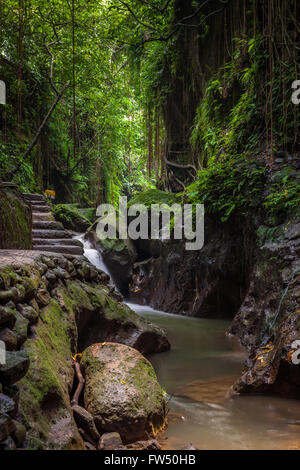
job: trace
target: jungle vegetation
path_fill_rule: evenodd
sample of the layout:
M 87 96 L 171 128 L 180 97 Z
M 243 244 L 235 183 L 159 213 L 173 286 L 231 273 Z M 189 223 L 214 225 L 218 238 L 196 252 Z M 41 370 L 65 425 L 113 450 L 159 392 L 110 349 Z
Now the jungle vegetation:
M 263 176 L 280 155 L 287 163 L 299 154 L 299 107 L 292 103 L 292 84 L 299 76 L 299 24 L 300 2 L 295 0 L 1 0 L 0 5 L 0 79 L 6 83 L 6 105 L 0 105 L 0 176 L 3 181 L 14 181 L 25 192 L 40 192 L 46 189 L 55 189 L 57 202 L 79 203 L 84 207 L 94 207 L 101 202 L 117 202 L 120 194 L 131 197 L 138 192 L 154 189 L 187 195 L 193 201 L 206 196 L 225 219 L 238 207 L 247 208 L 252 200 L 248 188 L 255 194 L 260 190 Z M 274 193 L 263 202 L 272 213 L 284 204 L 299 205 L 300 181 L 290 180 L 290 169 L 274 183 Z M 253 170 L 253 160 L 261 161 L 265 162 Z M 237 188 L 238 197 L 232 202 L 232 190 Z M 231 172 L 236 161 L 239 166 Z M 249 197 L 249 204 L 241 199 Z

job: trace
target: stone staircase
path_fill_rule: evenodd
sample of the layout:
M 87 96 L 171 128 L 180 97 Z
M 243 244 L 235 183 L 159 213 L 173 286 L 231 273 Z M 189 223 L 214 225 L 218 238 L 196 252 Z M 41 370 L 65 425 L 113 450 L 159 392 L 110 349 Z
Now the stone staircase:
M 64 229 L 63 225 L 55 220 L 50 207 L 47 205 L 45 197 L 39 194 L 24 194 L 24 196 L 31 205 L 32 211 L 32 227 L 33 249 L 37 251 L 49 252 L 73 255 L 83 255 L 83 247 L 80 241 L 73 239 L 69 232 Z

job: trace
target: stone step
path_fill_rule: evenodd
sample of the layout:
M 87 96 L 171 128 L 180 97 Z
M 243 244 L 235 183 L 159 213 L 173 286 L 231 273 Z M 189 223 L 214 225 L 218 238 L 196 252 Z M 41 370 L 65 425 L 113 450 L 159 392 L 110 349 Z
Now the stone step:
M 54 217 L 52 213 L 53 212 L 40 212 L 42 213 L 37 212 L 33 212 L 32 216 L 32 220 L 33 222 L 44 221 L 55 221 Z
M 74 246 L 56 245 L 57 246 L 51 245 L 46 245 L 38 246 L 38 245 L 33 247 L 33 250 L 38 251 L 56 253 L 65 254 L 78 255 L 82 255 L 83 253 L 83 248 L 78 246 Z
M 38 205 L 32 205 L 32 211 L 33 213 L 37 212 L 41 213 L 42 212 L 51 212 L 51 208 L 47 205 L 40 205 L 40 203 L 36 204 Z
M 39 201 L 43 203 L 44 203 L 46 199 L 44 198 L 46 197 L 40 194 L 24 194 L 24 197 L 31 201 Z
M 34 229 L 33 228 L 32 233 L 34 239 L 41 239 L 39 238 L 48 239 L 71 239 L 70 235 L 67 231 L 63 230 L 50 230 Z
M 33 244 L 34 246 L 53 245 L 75 246 L 83 247 L 82 243 L 78 240 L 72 239 L 73 238 L 67 239 L 56 239 L 38 238 L 34 238 L 33 240 Z
M 63 231 L 64 230 L 63 225 L 59 222 L 55 221 L 51 221 L 44 220 L 40 221 L 33 221 L 32 226 L 33 229 L 50 230 L 59 230 Z

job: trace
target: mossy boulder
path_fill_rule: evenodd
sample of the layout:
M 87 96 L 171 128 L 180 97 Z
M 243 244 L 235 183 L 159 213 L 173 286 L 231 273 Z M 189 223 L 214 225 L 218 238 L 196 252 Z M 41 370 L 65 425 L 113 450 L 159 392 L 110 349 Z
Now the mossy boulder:
M 32 224 L 31 219 L 31 210 L 27 202 L 18 190 L 14 189 L 8 189 L 0 188 L 0 249 L 17 249 L 19 250 L 24 249 L 28 250 L 32 248 L 32 239 L 31 228 Z
M 141 355 L 137 350 L 121 344 L 113 343 L 106 343 L 93 345 L 84 351 L 81 363 L 86 381 L 84 395 L 84 401 L 85 407 L 92 415 L 99 432 L 118 432 L 124 443 L 130 443 L 140 439 L 152 437 L 164 426 L 166 417 L 165 409 L 166 405 L 163 391 L 158 382 L 153 368 L 150 362 Z
M 71 230 L 78 232 L 85 232 L 89 228 L 90 224 L 89 219 L 84 216 L 77 208 L 71 205 L 63 204 L 58 204 L 53 207 L 53 212 L 55 219 L 59 222 L 61 222 L 66 229 Z
M 170 349 L 170 344 L 163 330 L 139 316 L 125 304 L 120 302 L 116 302 L 111 296 L 109 288 L 102 286 L 95 286 L 76 280 L 67 281 L 69 295 L 60 296 L 60 300 L 61 304 L 65 309 L 67 305 L 77 312 L 77 320 L 79 341 L 78 348 L 80 351 L 95 343 L 106 341 L 116 342 L 125 344 L 139 350 L 143 354 L 147 354 L 166 351 Z

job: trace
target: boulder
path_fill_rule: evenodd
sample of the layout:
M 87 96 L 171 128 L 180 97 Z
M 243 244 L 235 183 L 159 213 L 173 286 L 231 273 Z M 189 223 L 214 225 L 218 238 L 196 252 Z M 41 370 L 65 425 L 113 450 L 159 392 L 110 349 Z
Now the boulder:
M 157 440 L 153 439 L 152 440 L 144 441 L 138 441 L 132 444 L 130 444 L 126 446 L 128 450 L 139 450 L 156 451 L 161 450 L 161 447 Z
M 117 302 L 113 299 L 108 289 L 101 286 L 93 286 L 85 284 L 79 281 L 67 281 L 67 285 L 70 293 L 69 297 L 73 299 L 74 303 L 74 308 L 79 312 L 78 317 L 78 335 L 79 339 L 78 350 L 81 351 L 94 344 L 107 341 L 125 344 L 139 350 L 143 354 L 147 354 L 166 351 L 170 349 L 170 344 L 164 331 L 160 328 L 140 317 L 125 304 Z M 62 298 L 62 300 L 67 308 L 67 303 Z
M 0 382 L 4 383 L 7 385 L 11 385 L 17 382 L 25 376 L 27 371 L 29 367 L 29 358 L 25 349 L 20 351 L 12 352 L 7 351 L 6 356 L 6 364 L 0 364 Z
M 14 314 L 14 310 L 8 307 L 9 306 L 2 307 L 4 306 L 0 306 L 0 324 L 1 326 L 6 325 L 10 328 L 13 328 L 16 321 Z
M 141 355 L 137 350 L 121 344 L 113 343 L 94 344 L 84 351 L 81 363 L 86 380 L 84 395 L 85 408 L 92 414 L 97 428 L 99 432 L 118 432 L 124 443 L 131 443 L 138 440 L 147 439 L 155 434 L 165 423 L 165 404 L 164 394 L 158 382 L 153 368 L 150 362 Z
M 21 447 L 25 439 L 26 435 L 26 429 L 24 425 L 19 422 L 15 420 L 13 422 L 15 426 L 16 429 L 15 430 L 12 434 L 11 436 L 13 439 L 17 447 Z
M 99 440 L 98 450 L 122 450 L 126 448 L 123 445 L 122 440 L 119 433 L 115 432 L 110 432 L 112 433 L 104 433 L 101 437 L 100 442 Z
M 73 409 L 74 417 L 76 423 L 79 428 L 81 428 L 90 435 L 90 436 L 94 441 L 98 442 L 100 438 L 100 436 L 98 432 L 94 422 L 93 417 L 89 412 L 82 407 L 78 405 L 75 405 L 71 408 Z
M 9 329 L 9 328 L 5 328 L 2 330 L 0 330 L 0 341 L 2 341 L 6 344 L 5 345 L 7 351 L 12 351 L 17 349 L 18 338 L 17 337 L 16 333 Z
M 9 416 L 14 417 L 16 413 L 16 408 L 14 400 L 8 396 L 2 393 L 0 393 L 0 413 L 8 414 Z
M 12 450 L 16 449 L 16 446 L 13 439 L 9 436 L 7 439 L 1 442 L 0 443 L 0 450 Z
M 15 315 L 16 321 L 13 331 L 16 334 L 17 338 L 17 346 L 19 347 L 26 341 L 28 334 L 28 328 L 29 322 L 23 315 L 16 311 Z
M 10 434 L 16 430 L 16 427 L 13 420 L 6 414 L 1 414 L 0 412 L 0 442 L 6 439 Z
M 37 322 L 39 317 L 37 310 L 32 307 L 33 306 L 18 304 L 17 309 L 21 314 L 29 323 L 31 325 Z

